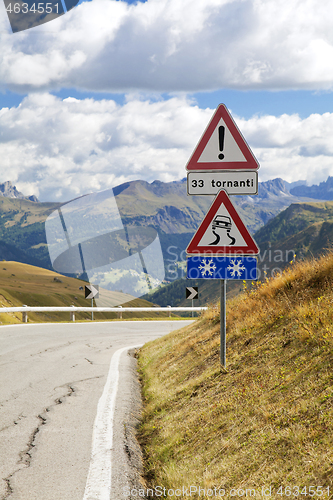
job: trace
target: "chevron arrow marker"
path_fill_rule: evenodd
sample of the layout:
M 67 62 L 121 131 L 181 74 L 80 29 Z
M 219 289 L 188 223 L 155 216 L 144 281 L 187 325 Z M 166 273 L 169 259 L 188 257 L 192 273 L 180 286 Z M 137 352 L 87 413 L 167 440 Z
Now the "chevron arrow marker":
M 97 285 L 91 285 L 91 284 L 85 286 L 85 298 L 88 299 L 98 298 L 99 296 L 99 286 Z
M 198 287 L 186 287 L 186 298 L 189 299 L 198 299 Z

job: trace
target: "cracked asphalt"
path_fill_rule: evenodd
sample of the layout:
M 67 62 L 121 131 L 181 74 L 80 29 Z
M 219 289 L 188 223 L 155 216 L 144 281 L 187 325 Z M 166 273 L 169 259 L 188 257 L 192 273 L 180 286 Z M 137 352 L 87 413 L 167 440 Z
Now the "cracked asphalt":
M 98 402 L 107 379 L 111 357 L 120 348 L 144 343 L 188 324 L 188 321 L 130 322 L 102 322 L 60 324 L 30 324 L 0 327 L 0 500 L 82 500 L 84 493 L 91 457 L 92 435 Z M 135 486 L 140 483 L 141 463 L 140 450 L 135 439 L 135 427 L 139 421 L 141 400 L 135 358 L 124 352 L 120 360 L 118 393 L 115 412 L 112 481 L 111 499 L 122 499 L 122 488 L 127 485 Z

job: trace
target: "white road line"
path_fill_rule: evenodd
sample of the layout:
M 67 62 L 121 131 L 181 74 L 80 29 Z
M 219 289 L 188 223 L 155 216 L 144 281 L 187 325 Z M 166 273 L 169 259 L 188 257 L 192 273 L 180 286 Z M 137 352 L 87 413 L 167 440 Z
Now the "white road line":
M 104 387 L 103 393 L 98 403 L 97 410 L 97 414 L 95 419 L 92 440 L 92 450 L 89 470 L 84 495 L 83 500 L 110 500 L 111 488 L 112 454 L 113 432 L 114 413 L 119 377 L 119 362 L 121 354 L 129 349 L 141 347 L 141 345 L 130 346 L 119 349 L 112 355 L 107 381 Z

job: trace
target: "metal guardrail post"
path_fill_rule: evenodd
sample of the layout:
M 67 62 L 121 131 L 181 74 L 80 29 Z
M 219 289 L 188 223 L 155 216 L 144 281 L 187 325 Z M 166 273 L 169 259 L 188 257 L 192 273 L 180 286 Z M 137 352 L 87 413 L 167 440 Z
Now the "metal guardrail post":
M 28 321 L 28 313 L 25 311 L 23 311 L 22 314 L 22 321 L 23 323 L 27 323 Z M 27 305 L 23 305 L 23 307 L 28 307 Z
M 75 311 L 71 311 L 70 314 L 70 321 L 76 322 L 75 321 Z M 70 307 L 74 307 L 76 306 L 72 306 Z
M 169 310 L 168 315 L 168 317 L 171 317 L 171 310 Z M 169 305 L 166 307 L 171 309 L 171 306 Z
M 122 307 L 123 306 L 118 306 L 120 310 L 117 314 L 118 319 L 122 319 L 122 309 L 121 311 Z

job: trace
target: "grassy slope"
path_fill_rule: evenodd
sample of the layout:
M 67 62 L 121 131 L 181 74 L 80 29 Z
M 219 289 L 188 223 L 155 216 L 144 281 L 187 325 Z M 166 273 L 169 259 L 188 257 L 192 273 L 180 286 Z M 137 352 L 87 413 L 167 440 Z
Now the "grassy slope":
M 1 261 L 0 266 L 0 307 L 13 307 L 25 304 L 31 306 L 74 306 L 90 307 L 91 301 L 84 298 L 84 290 L 78 289 L 85 286 L 85 282 L 60 275 L 52 271 L 16 262 Z M 69 313 L 58 313 L 49 312 L 45 313 L 29 313 L 28 317 L 30 322 L 53 321 L 69 321 Z M 20 323 L 22 319 L 22 313 L 0 314 L 0 323 L 4 324 L 11 323 Z M 135 299 L 122 306 L 148 307 L 152 304 L 141 299 Z M 95 319 L 116 319 L 116 313 L 95 313 Z M 76 320 L 91 319 L 91 313 L 76 313 Z M 104 298 L 110 297 L 111 303 L 115 292 L 104 291 Z M 167 313 L 160 314 L 151 312 L 148 317 L 160 318 Z M 133 313 L 123 313 L 124 319 L 133 317 Z M 135 317 L 147 317 L 147 313 L 136 313 Z M 128 296 L 124 295 L 126 301 Z
M 193 325 L 145 345 L 139 353 L 139 363 L 142 376 L 145 404 L 140 440 L 144 450 L 146 478 L 149 485 L 161 485 L 170 488 L 193 485 L 209 488 L 257 488 L 257 497 L 262 486 L 272 486 L 275 498 L 288 498 L 276 494 L 279 485 L 320 486 L 333 487 L 333 307 L 333 254 L 318 260 L 295 264 L 278 277 L 270 280 L 230 301 L 227 306 L 227 372 L 222 369 L 219 362 L 219 315 L 217 309 L 212 308 Z M 308 492 L 299 498 L 311 498 Z
M 273 219 L 269 221 L 266 225 L 257 231 L 256 236 L 256 240 L 259 242 L 271 241 L 273 243 L 290 237 L 305 230 L 313 225 L 323 224 L 325 222 L 333 223 L 333 202 L 327 201 L 328 202 L 308 203 L 295 203 L 291 205 L 285 210 L 279 214 Z

